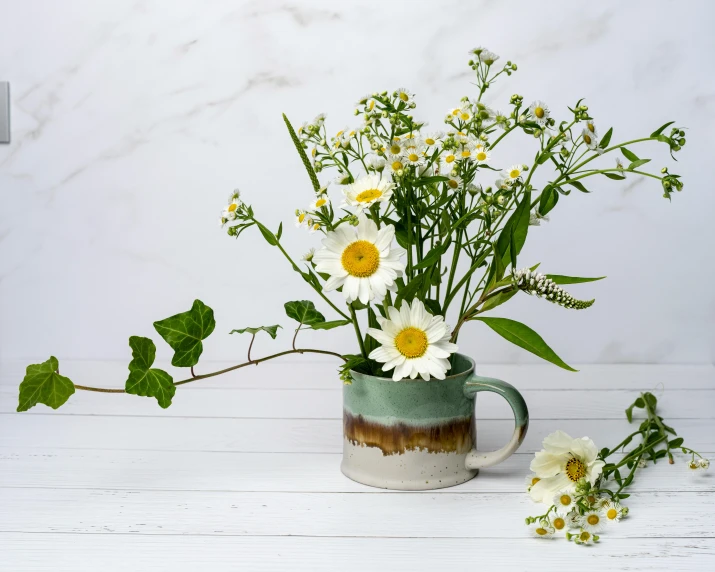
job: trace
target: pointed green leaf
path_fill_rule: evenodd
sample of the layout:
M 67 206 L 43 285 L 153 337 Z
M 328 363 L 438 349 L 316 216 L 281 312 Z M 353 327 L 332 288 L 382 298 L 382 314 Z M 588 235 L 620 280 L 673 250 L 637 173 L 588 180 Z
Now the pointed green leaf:
M 581 183 L 579 181 L 571 180 L 566 180 L 565 183 L 575 187 L 576 188 L 580 191 L 585 193 L 589 193 L 588 189 Z
M 487 299 L 482 306 L 480 311 L 483 312 L 490 310 L 506 302 L 518 292 L 517 288 L 512 289 L 506 289 L 488 298 Z
M 497 318 L 477 317 L 475 319 L 483 322 L 500 335 L 512 343 L 536 355 L 541 358 L 567 370 L 572 371 L 578 371 L 567 364 L 556 354 L 536 332 L 524 324 L 514 320 L 503 318 Z
M 613 131 L 613 128 L 609 128 L 609 129 L 605 134 L 602 139 L 599 145 L 600 149 L 605 149 L 608 145 L 611 139 Z
M 622 147 L 621 150 L 622 154 L 631 162 L 640 160 L 639 159 L 639 157 L 625 147 Z
M 674 121 L 670 121 L 663 125 L 652 133 L 649 137 L 656 137 L 660 135 L 666 128 L 674 123 Z
M 315 330 L 329 330 L 334 328 L 343 326 L 351 323 L 351 320 L 337 320 L 333 321 L 325 322 L 314 323 L 316 324 L 311 324 L 311 328 Z
M 75 387 L 71 380 L 58 374 L 59 364 L 57 358 L 52 355 L 48 360 L 40 364 L 34 364 L 27 366 L 25 376 L 19 387 L 19 401 L 17 409 L 18 412 L 26 411 L 37 404 L 41 403 L 55 409 L 64 404 L 75 391 Z
M 591 282 L 601 280 L 607 277 L 606 276 L 596 277 L 576 277 L 550 274 L 546 274 L 547 278 L 552 280 L 555 284 L 571 284 Z
M 255 336 L 258 332 L 263 331 L 269 334 L 272 339 L 276 339 L 277 334 L 277 330 L 282 327 L 279 325 L 274 325 L 270 326 L 248 327 L 241 329 L 235 329 L 230 332 L 230 334 L 238 333 L 239 334 L 248 333 Z
M 615 180 L 623 180 L 627 177 L 621 174 L 608 172 L 604 172 L 603 175 L 610 179 Z
M 427 185 L 433 183 L 447 182 L 450 179 L 448 177 L 440 176 L 432 176 L 430 177 L 426 177 L 418 179 L 414 181 L 413 186 L 418 187 Z
M 512 232 L 514 235 L 514 241 L 516 248 L 516 255 L 520 252 L 526 240 L 529 225 L 531 193 L 527 191 L 523 198 L 505 224 L 497 240 L 497 251 L 505 262 L 511 260 L 510 248 Z
M 438 245 L 431 249 L 423 259 L 422 261 L 414 265 L 413 269 L 417 270 L 430 267 L 439 261 L 441 257 L 448 249 L 451 243 L 451 238 L 449 236 L 443 243 Z
M 278 240 L 274 234 L 267 228 L 263 224 L 256 222 L 257 225 L 260 231 L 264 238 L 270 245 L 275 246 L 278 244 Z
M 316 309 L 312 301 L 300 300 L 298 301 L 291 301 L 284 304 L 285 311 L 288 317 L 297 321 L 302 325 L 311 325 L 326 322 L 325 317 L 318 311 Z
M 628 169 L 629 170 L 633 170 L 651 161 L 650 159 L 640 159 L 638 160 L 633 162 L 629 164 Z
M 213 332 L 215 325 L 213 310 L 199 300 L 195 300 L 190 310 L 154 323 L 155 329 L 162 337 L 175 351 L 171 364 L 177 367 L 190 367 L 197 364 L 203 349 L 202 341 Z
M 154 397 L 162 408 L 169 407 L 176 390 L 172 377 L 166 372 L 160 369 L 151 368 L 154 362 L 157 347 L 151 339 L 132 335 L 129 339 L 129 344 L 132 349 L 132 360 L 128 366 L 130 372 L 125 385 L 125 393 L 142 396 Z
M 538 210 L 540 215 L 544 216 L 550 212 L 557 204 L 559 197 L 558 191 L 552 185 L 547 185 L 543 190 L 540 196 Z

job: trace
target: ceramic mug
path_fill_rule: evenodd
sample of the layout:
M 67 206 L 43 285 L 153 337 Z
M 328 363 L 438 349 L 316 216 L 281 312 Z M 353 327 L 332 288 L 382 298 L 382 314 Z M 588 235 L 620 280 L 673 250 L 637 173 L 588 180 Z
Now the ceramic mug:
M 478 469 L 500 463 L 515 452 L 525 437 L 528 426 L 528 410 L 523 397 L 512 385 L 497 379 L 481 377 L 474 373 L 475 362 L 467 356 L 454 354 L 451 374 L 443 380 L 432 379 L 426 382 L 420 378 L 395 382 L 388 378 L 376 377 L 353 372 L 353 383 L 344 386 L 343 395 L 343 457 L 341 467 L 343 474 L 355 481 L 376 487 L 401 490 L 422 490 L 448 487 L 465 482 L 476 476 Z M 509 443 L 497 451 L 483 452 L 476 449 L 476 424 L 474 416 L 476 396 L 481 391 L 497 392 L 511 405 L 515 418 L 515 429 Z

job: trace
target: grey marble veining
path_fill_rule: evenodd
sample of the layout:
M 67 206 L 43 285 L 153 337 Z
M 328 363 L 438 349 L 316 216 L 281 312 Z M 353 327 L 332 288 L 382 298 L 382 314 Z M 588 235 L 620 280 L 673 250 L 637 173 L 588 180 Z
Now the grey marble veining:
M 546 101 L 557 116 L 565 117 L 566 106 L 585 96 L 601 131 L 615 124 L 615 139 L 633 139 L 672 119 L 687 127 L 687 146 L 671 169 L 683 175 L 686 189 L 669 204 L 655 181 L 598 181 L 590 185 L 593 193 L 564 196 L 548 224 L 533 229 L 521 260 L 558 274 L 609 275 L 608 281 L 572 287 L 574 295 L 598 299 L 591 311 L 570 312 L 530 297 L 516 298 L 498 314 L 532 325 L 568 362 L 713 362 L 715 311 L 713 262 L 715 194 L 712 188 L 711 136 L 715 132 L 714 3 L 707 1 L 500 2 L 296 1 L 180 1 L 0 0 L 4 23 L 0 43 L 0 79 L 12 82 L 13 141 L 0 147 L 0 357 L 129 358 L 129 335 L 154 335 L 151 322 L 187 308 L 197 296 L 215 309 L 219 325 L 206 345 L 206 357 L 228 359 L 244 355 L 243 341 L 225 334 L 233 328 L 266 323 L 286 323 L 282 303 L 312 294 L 256 232 L 231 241 L 215 225 L 227 194 L 236 186 L 270 227 L 283 220 L 288 243 L 297 258 L 318 240 L 291 226 L 293 210 L 310 202 L 311 188 L 281 121 L 283 111 L 296 123 L 325 111 L 331 131 L 354 124 L 354 101 L 365 92 L 406 86 L 418 94 L 416 114 L 438 128 L 445 109 L 473 91 L 466 51 L 479 43 L 520 64 L 518 73 L 490 89 L 485 101 L 505 110 L 511 93 Z M 461 339 L 462 351 L 484 362 L 533 360 L 477 323 Z M 522 136 L 496 153 L 495 164 L 505 165 L 533 158 L 533 142 Z M 305 333 L 305 342 L 352 351 L 351 331 Z M 669 157 L 659 146 L 641 149 L 657 170 Z M 261 340 L 259 352 L 280 345 L 284 330 L 276 342 Z

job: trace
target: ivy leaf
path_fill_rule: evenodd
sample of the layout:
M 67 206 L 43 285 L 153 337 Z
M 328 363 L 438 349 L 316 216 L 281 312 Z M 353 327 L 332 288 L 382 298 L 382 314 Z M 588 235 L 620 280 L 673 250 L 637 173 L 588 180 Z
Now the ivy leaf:
M 584 283 L 602 280 L 607 276 L 595 277 L 576 277 L 550 274 L 546 274 L 546 277 L 550 279 L 557 284 L 569 284 Z
M 503 318 L 495 318 L 477 317 L 475 319 L 483 322 L 504 338 L 514 344 L 536 355 L 541 358 L 567 370 L 572 371 L 578 371 L 567 364 L 554 352 L 538 334 L 526 325 L 514 320 Z
M 288 317 L 297 321 L 302 325 L 311 325 L 326 322 L 325 317 L 318 311 L 316 309 L 312 301 L 300 300 L 298 301 L 291 301 L 284 304 L 285 311 Z
M 350 320 L 336 320 L 334 321 L 322 322 L 311 324 L 311 328 L 315 330 L 329 330 L 334 328 L 343 326 L 351 323 Z
M 191 310 L 170 317 L 160 321 L 154 322 L 155 329 L 161 336 L 175 351 L 171 364 L 177 367 L 190 367 L 196 365 L 203 350 L 202 340 L 206 338 L 213 332 L 215 325 L 213 310 L 197 299 L 193 304 Z
M 41 403 L 55 409 L 64 404 L 75 391 L 75 386 L 69 378 L 62 376 L 58 373 L 59 363 L 56 357 L 51 356 L 48 360 L 40 364 L 34 364 L 27 366 L 25 376 L 19 387 L 19 401 L 17 409 L 18 412 L 26 411 L 37 404 Z
M 274 325 L 270 326 L 248 327 L 241 329 L 235 329 L 228 333 L 232 334 L 237 333 L 239 334 L 248 333 L 255 336 L 258 332 L 263 331 L 269 334 L 272 339 L 276 339 L 277 333 L 277 329 L 282 327 L 279 325 Z
M 132 349 L 132 360 L 128 366 L 130 372 L 125 385 L 125 393 L 142 396 L 155 397 L 162 408 L 169 407 L 176 390 L 172 377 L 166 372 L 160 369 L 151 368 L 155 360 L 156 346 L 151 339 L 132 335 L 129 339 L 129 344 Z

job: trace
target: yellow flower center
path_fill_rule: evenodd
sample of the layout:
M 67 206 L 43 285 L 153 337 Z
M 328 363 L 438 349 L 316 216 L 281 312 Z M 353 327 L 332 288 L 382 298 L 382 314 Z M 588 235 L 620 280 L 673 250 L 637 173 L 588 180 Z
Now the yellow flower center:
M 342 136 L 344 132 L 344 130 L 340 130 L 336 135 L 337 138 L 338 136 L 338 138 Z
M 553 519 L 553 524 L 554 528 L 558 530 L 562 530 L 565 526 L 565 524 L 566 524 L 564 519 L 560 517 Z
M 397 171 L 401 169 L 403 169 L 403 164 L 399 161 L 394 161 L 391 166 L 393 170 Z
M 425 143 L 428 145 L 433 145 L 436 143 L 435 139 L 428 137 L 425 139 Z
M 481 151 L 476 154 L 477 161 L 485 161 L 487 157 L 487 155 L 485 152 Z
M 396 155 L 400 153 L 401 152 L 401 148 L 399 145 L 395 145 L 393 144 L 390 148 L 390 153 Z
M 547 535 L 548 533 L 548 531 L 546 529 L 539 527 L 540 528 L 536 528 L 535 531 L 538 535 L 543 536 Z
M 586 467 L 584 463 L 579 459 L 575 457 L 571 457 L 566 464 L 565 471 L 568 478 L 573 482 L 575 482 L 586 475 Z
M 419 155 L 413 152 L 408 155 L 408 160 L 412 162 L 415 162 L 419 160 Z
M 588 516 L 587 521 L 590 525 L 594 526 L 598 524 L 600 520 L 599 516 L 595 514 L 592 514 Z
M 531 481 L 531 486 L 533 486 L 538 483 L 541 479 L 537 477 L 533 477 Z
M 408 93 L 402 92 L 399 94 L 399 98 L 403 101 L 407 102 L 409 99 Z
M 583 137 L 584 140 L 587 145 L 589 145 L 592 143 L 592 139 L 588 134 L 584 134 Z
M 606 515 L 608 519 L 612 520 L 616 518 L 618 514 L 616 509 L 612 508 L 607 511 Z
M 568 506 L 571 502 L 571 497 L 568 495 L 562 495 L 559 500 L 562 505 L 564 506 Z
M 451 114 L 454 116 L 457 116 L 459 114 L 459 110 L 457 107 L 455 110 L 454 108 Z
M 237 210 L 238 204 L 236 203 L 232 203 L 227 207 L 228 212 L 234 212 Z
M 374 100 L 370 100 L 368 103 L 368 108 L 371 112 L 373 110 L 375 105 L 375 101 Z
M 305 213 L 301 213 L 298 217 L 298 222 L 302 224 L 305 219 Z
M 445 160 L 446 163 L 450 163 L 454 162 L 456 158 L 455 155 L 451 154 L 447 154 L 449 155 L 446 155 Z
M 315 204 L 316 208 L 319 208 L 323 206 L 327 203 L 327 200 L 323 198 L 319 199 L 318 199 Z
M 539 106 L 534 109 L 534 113 L 536 117 L 540 119 L 544 117 L 545 113 L 545 109 Z
M 461 152 L 461 157 L 463 158 L 467 158 L 471 156 L 471 151 L 467 149 L 463 149 Z
M 447 181 L 447 185 L 451 188 L 454 189 L 458 188 L 459 184 L 460 183 L 456 180 L 454 179 L 450 179 Z
M 516 169 L 512 169 L 509 173 L 509 177 L 513 179 L 515 179 L 519 177 L 521 173 L 520 170 Z
M 463 121 L 467 121 L 471 118 L 470 117 L 469 113 L 465 112 L 462 112 L 460 116 L 460 117 Z
M 349 275 L 362 278 L 371 276 L 378 270 L 380 258 L 378 250 L 374 244 L 365 240 L 358 240 L 346 247 L 341 256 L 341 262 L 343 267 Z
M 587 129 L 593 133 L 595 132 L 595 125 L 592 123 L 587 123 Z
M 382 191 L 375 189 L 369 189 L 359 193 L 355 198 L 356 201 L 362 203 L 367 203 L 377 199 L 383 195 Z
M 597 497 L 593 496 L 594 495 L 589 495 L 587 498 L 588 502 L 592 505 L 596 503 Z
M 397 350 L 403 355 L 408 358 L 418 358 L 424 355 L 428 346 L 428 341 L 426 333 L 422 330 L 414 327 L 408 327 L 399 332 L 395 339 L 395 345 Z
M 591 537 L 591 535 L 589 532 L 585 531 L 584 531 L 579 535 L 579 539 L 583 542 L 584 542 L 588 541 Z

